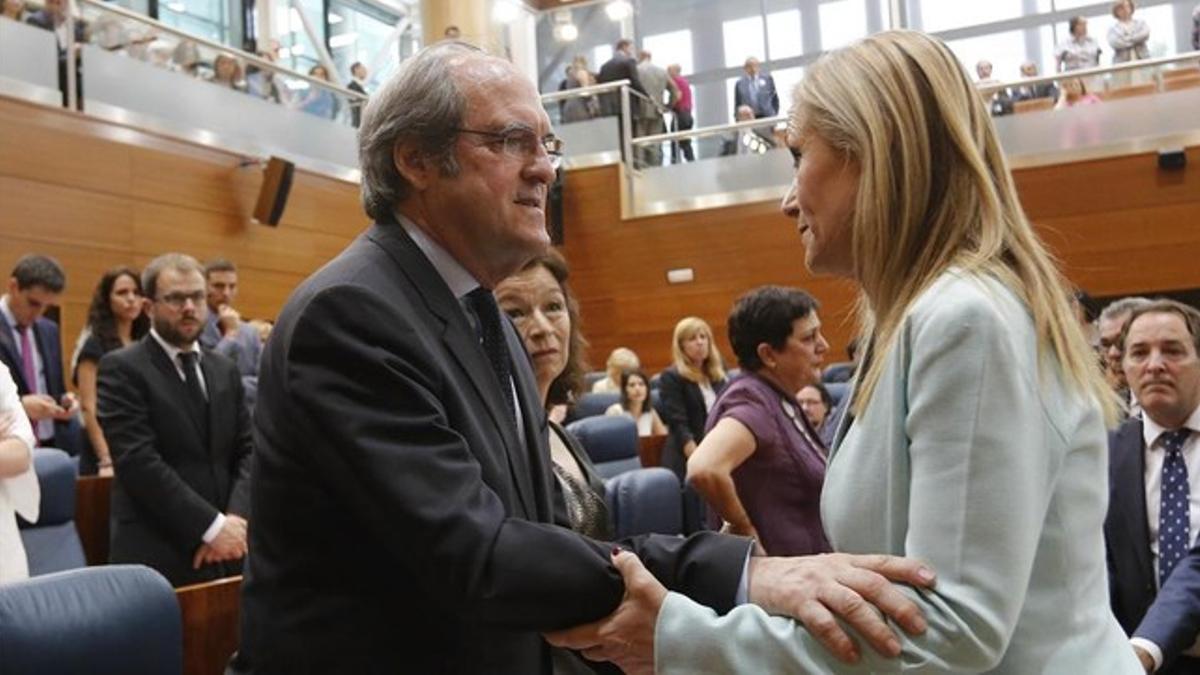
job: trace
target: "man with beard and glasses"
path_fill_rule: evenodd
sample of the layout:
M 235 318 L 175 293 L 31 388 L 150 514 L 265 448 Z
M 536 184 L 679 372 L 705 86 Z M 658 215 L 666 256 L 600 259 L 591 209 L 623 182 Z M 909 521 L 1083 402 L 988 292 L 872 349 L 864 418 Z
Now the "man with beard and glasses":
M 235 363 L 215 352 L 202 349 L 197 341 L 207 314 L 204 270 L 194 258 L 170 252 L 155 259 L 144 269 L 142 282 L 153 328 L 141 341 L 103 356 L 98 367 L 98 413 L 114 460 L 116 476 L 112 487 L 110 563 L 141 563 L 153 567 L 178 586 L 239 574 L 247 548 L 247 522 L 249 515 L 249 465 L 252 446 L 251 430 L 241 380 Z

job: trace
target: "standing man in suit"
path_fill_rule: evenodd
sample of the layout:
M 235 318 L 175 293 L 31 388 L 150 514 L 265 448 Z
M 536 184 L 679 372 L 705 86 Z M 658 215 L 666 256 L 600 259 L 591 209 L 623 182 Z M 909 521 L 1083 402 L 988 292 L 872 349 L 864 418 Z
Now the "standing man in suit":
M 1149 672 L 1177 674 L 1200 672 L 1200 651 L 1195 630 L 1185 638 L 1163 639 L 1183 625 L 1178 603 L 1169 601 L 1155 612 L 1147 614 L 1159 591 L 1175 584 L 1175 571 L 1192 577 L 1192 582 L 1182 581 L 1176 589 L 1196 585 L 1195 574 L 1179 569 L 1195 541 L 1200 524 L 1200 357 L 1200 311 L 1170 300 L 1156 300 L 1132 310 L 1122 336 L 1124 374 L 1143 411 L 1143 417 L 1129 419 L 1110 438 L 1111 496 L 1105 531 L 1110 569 L 1111 600 L 1116 617 L 1131 637 L 1136 652 Z
M 596 77 L 597 85 L 622 80 L 628 80 L 631 88 L 641 94 L 646 96 L 646 90 L 641 81 L 638 73 L 637 62 L 634 57 L 632 40 L 622 38 L 615 43 L 612 57 L 601 66 Z M 621 114 L 619 92 L 613 91 L 602 95 L 600 98 L 601 116 L 613 116 Z M 636 117 L 640 99 L 633 97 L 631 101 L 632 114 Z
M 769 74 L 762 71 L 759 60 L 754 57 L 748 57 L 744 64 L 745 74 L 739 78 L 735 85 L 735 91 L 734 112 L 744 105 L 748 106 L 753 110 L 755 118 L 773 117 L 778 114 L 779 102 L 773 77 Z
M 146 564 L 162 573 L 174 585 L 179 586 L 238 574 L 247 549 L 247 529 L 249 514 L 249 473 L 252 442 L 250 423 L 236 366 L 222 355 L 200 348 L 197 340 L 206 316 L 204 268 L 192 257 L 170 252 L 151 261 L 143 271 L 143 285 L 152 321 L 151 332 L 138 342 L 105 355 L 99 363 L 98 412 L 116 467 L 111 499 L 110 562 Z
M 251 540 L 241 607 L 241 647 L 233 669 L 253 673 L 328 672 L 550 673 L 552 656 L 540 633 L 599 618 L 617 606 L 624 590 L 610 557 L 612 547 L 567 530 L 565 508 L 551 478 L 546 417 L 521 340 L 500 313 L 490 289 L 549 246 L 543 209 L 561 152 L 534 85 L 511 64 L 463 43 L 444 40 L 409 58 L 368 104 L 359 136 L 364 206 L 376 223 L 339 255 L 297 288 L 281 313 L 260 368 Z M 881 593 L 862 596 L 909 620 L 918 621 L 899 592 L 865 567 L 888 571 L 920 584 L 919 564 L 894 558 L 748 559 L 750 540 L 707 533 L 687 539 L 656 536 L 626 542 L 665 583 L 728 610 L 743 596 L 798 615 L 819 606 L 833 644 L 850 649 L 828 612 L 842 613 L 866 592 L 864 573 Z M 866 625 L 869 634 L 890 633 L 868 604 L 855 602 L 850 623 Z
M 368 71 L 365 65 L 361 62 L 356 62 L 350 67 L 351 79 L 347 86 L 347 88 L 365 96 L 367 95 L 366 85 L 368 76 Z M 359 128 L 361 121 L 361 116 L 365 101 L 354 100 L 350 102 L 350 108 L 352 123 L 355 128 Z
M 230 260 L 218 258 L 208 262 L 204 268 L 206 291 L 207 315 L 199 339 L 201 346 L 227 357 L 235 363 L 241 376 L 249 409 L 253 411 L 262 346 L 262 339 L 257 329 L 241 319 L 241 315 L 234 307 L 239 289 L 237 266 Z
M 11 273 L 6 292 L 0 299 L 0 311 L 5 321 L 5 330 L 0 330 L 0 358 L 10 371 L 17 385 L 22 405 L 33 427 L 39 445 L 57 447 L 76 457 L 80 452 L 82 439 L 78 418 L 79 404 L 74 395 L 66 391 L 63 374 L 61 345 L 58 325 L 43 316 L 50 307 L 56 305 L 65 287 L 65 274 L 57 261 L 45 255 L 29 254 L 18 260 Z

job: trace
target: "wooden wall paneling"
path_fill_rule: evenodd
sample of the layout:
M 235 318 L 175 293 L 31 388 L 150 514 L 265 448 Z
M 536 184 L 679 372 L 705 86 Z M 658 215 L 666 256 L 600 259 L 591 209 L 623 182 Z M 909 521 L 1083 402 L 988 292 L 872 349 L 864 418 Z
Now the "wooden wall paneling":
M 254 167 L 239 168 L 240 157 L 232 155 L 199 157 L 145 148 L 132 148 L 131 195 L 140 201 L 236 215 L 248 220 L 254 204 L 261 179 L 261 171 Z
M 311 174 L 297 172 L 280 227 L 292 227 L 326 233 L 347 241 L 357 236 L 367 227 L 369 220 L 362 208 L 358 185 Z
M 1200 147 L 1193 147 L 1186 150 L 1189 167 L 1181 171 L 1165 172 L 1158 169 L 1156 153 L 1145 153 L 1089 161 L 1020 169 L 1014 171 L 1014 179 L 1024 208 L 1028 216 L 1037 223 L 1049 218 L 1152 207 L 1166 204 L 1195 202 L 1200 194 Z
M 70 127 L 63 127 L 60 123 L 68 112 L 0 97 L 0 175 L 17 176 L 31 180 L 109 194 L 123 195 L 127 192 L 130 180 L 130 156 L 128 146 L 92 136 Z
M 55 184 L 0 175 L 0 235 L 50 243 L 57 243 L 123 253 L 128 251 L 132 243 L 132 202 L 127 198 L 77 189 Z M 86 233 L 86 240 L 81 240 L 81 235 Z

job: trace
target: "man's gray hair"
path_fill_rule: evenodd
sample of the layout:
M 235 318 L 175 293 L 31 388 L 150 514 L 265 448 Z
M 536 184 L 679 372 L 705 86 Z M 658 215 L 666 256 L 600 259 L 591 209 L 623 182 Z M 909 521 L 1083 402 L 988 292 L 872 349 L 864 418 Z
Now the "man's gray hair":
M 1097 324 L 1102 321 L 1112 320 L 1121 316 L 1130 314 L 1134 311 L 1142 307 L 1151 303 L 1150 299 L 1138 296 L 1132 296 L 1119 299 L 1107 305 L 1101 312 L 1097 320 Z
M 157 299 L 157 281 L 162 272 L 168 268 L 182 273 L 195 272 L 204 277 L 204 268 L 195 257 L 180 253 L 167 253 L 157 257 L 148 263 L 142 273 L 142 286 L 145 297 L 151 299 Z
M 390 222 L 395 205 L 409 196 L 411 185 L 397 170 L 393 152 L 398 142 L 414 142 L 419 152 L 439 164 L 443 174 L 453 176 L 459 171 L 452 150 L 466 112 L 466 99 L 456 84 L 451 63 L 454 57 L 485 53 L 476 47 L 460 41 L 442 41 L 423 49 L 403 63 L 400 68 L 370 100 L 365 109 L 359 133 L 359 158 L 362 175 L 362 200 L 366 213 L 377 222 Z

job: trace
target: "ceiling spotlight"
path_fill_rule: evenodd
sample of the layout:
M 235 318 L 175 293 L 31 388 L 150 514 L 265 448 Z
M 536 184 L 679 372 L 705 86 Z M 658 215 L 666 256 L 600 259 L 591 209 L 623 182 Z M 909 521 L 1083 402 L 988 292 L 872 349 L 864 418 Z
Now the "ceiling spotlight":
M 510 23 L 516 20 L 520 14 L 520 8 L 511 0 L 497 0 L 493 6 L 492 15 L 492 19 L 498 23 Z
M 572 23 L 554 25 L 553 32 L 555 39 L 561 42 L 574 42 L 578 37 L 578 28 Z
M 608 17 L 613 21 L 621 21 L 627 18 L 632 14 L 633 10 L 632 6 L 628 0 L 611 0 L 605 7 L 605 11 Z

